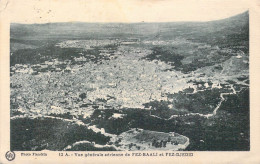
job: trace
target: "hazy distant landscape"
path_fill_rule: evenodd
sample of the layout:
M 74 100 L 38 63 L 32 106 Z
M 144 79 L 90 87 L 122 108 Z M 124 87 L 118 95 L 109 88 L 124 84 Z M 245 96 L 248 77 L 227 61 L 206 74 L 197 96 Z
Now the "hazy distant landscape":
M 11 150 L 19 150 L 38 151 L 42 150 L 91 151 L 154 150 L 214 151 L 250 151 L 249 102 L 249 16 L 246 12 L 223 20 L 204 22 L 133 23 L 84 23 L 80 22 L 68 23 L 24 24 L 11 23 L 10 40 L 10 82 L 11 94 L 10 98 L 11 128 Z

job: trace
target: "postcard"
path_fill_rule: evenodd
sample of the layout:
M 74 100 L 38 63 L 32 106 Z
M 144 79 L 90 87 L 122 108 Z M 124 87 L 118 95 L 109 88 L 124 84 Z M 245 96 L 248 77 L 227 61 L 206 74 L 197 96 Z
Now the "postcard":
M 259 163 L 260 133 L 259 129 L 260 114 L 258 105 L 259 93 L 259 44 L 260 14 L 259 1 L 229 0 L 204 1 L 200 0 L 117 0 L 100 1 L 88 0 L 29 0 L 21 1 L 7 0 L 1 2 L 0 36 L 1 78 L 1 104 L 0 163 L 69 163 L 73 162 L 86 163 L 210 163 Z

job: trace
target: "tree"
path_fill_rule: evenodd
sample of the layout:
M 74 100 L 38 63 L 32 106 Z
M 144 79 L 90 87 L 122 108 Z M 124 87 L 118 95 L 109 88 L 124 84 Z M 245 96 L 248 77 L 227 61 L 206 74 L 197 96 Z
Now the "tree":
M 78 96 L 82 99 L 82 100 L 86 98 L 86 93 L 83 93 Z

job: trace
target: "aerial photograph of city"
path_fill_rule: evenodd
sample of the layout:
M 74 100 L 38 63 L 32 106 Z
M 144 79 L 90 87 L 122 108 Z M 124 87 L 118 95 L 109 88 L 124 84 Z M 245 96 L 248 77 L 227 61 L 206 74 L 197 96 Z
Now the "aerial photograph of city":
M 44 150 L 57 151 L 148 151 L 152 150 L 173 151 L 250 151 L 249 58 L 249 12 L 247 11 L 221 20 L 195 22 L 152 22 L 118 23 L 64 22 L 31 24 L 11 23 L 10 28 L 10 151 L 40 151 Z

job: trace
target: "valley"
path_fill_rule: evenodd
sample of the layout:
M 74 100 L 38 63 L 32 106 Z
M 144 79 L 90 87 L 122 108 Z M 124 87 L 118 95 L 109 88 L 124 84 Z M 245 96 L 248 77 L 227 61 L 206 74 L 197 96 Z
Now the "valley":
M 64 23 L 42 24 L 11 24 L 10 86 L 11 150 L 23 150 L 36 151 L 44 150 L 105 151 L 167 150 L 200 151 L 234 151 L 249 150 L 250 141 L 249 114 L 249 53 L 248 12 L 222 20 L 209 22 L 153 23 L 115 24 Z M 32 31 L 28 35 L 24 35 L 21 31 Z M 122 33 L 117 33 L 114 29 L 119 29 Z

